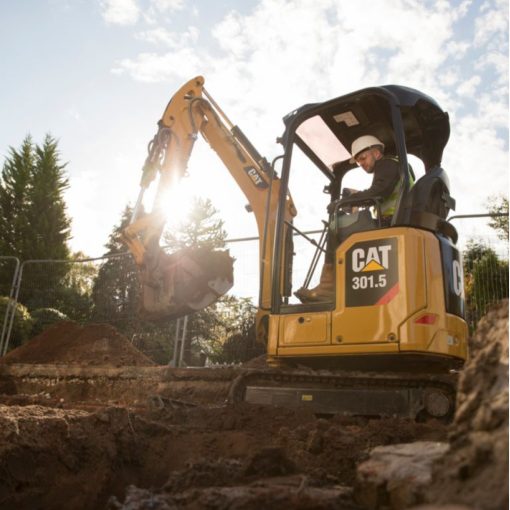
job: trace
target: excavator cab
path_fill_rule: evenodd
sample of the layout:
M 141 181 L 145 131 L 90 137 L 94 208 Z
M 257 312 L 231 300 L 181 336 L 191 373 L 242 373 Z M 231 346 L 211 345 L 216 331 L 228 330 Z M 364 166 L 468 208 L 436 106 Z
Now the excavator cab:
M 270 356 L 277 360 L 308 359 L 316 364 L 323 362 L 337 366 L 343 360 L 350 364 L 377 359 L 387 365 L 415 362 L 446 367 L 461 366 L 466 356 L 467 327 L 465 322 L 462 267 L 455 228 L 445 220 L 456 204 L 450 193 L 447 175 L 441 165 L 442 154 L 450 134 L 448 114 L 431 98 L 416 90 L 395 85 L 364 89 L 323 103 L 305 105 L 284 117 L 285 131 L 281 140 L 284 147 L 280 196 L 281 204 L 292 188 L 297 211 L 305 210 L 298 201 L 293 173 L 301 173 L 307 193 L 321 186 L 312 183 L 319 174 L 326 197 L 320 205 L 310 208 L 318 216 L 328 214 L 322 221 L 324 234 L 315 245 L 311 270 L 318 266 L 318 260 L 330 250 L 334 273 L 334 291 L 330 299 L 319 302 L 301 303 L 292 298 L 302 266 L 295 261 L 303 250 L 296 248 L 296 234 L 306 234 L 308 225 L 302 226 L 299 213 L 291 223 L 280 216 L 276 222 L 274 264 L 268 345 Z M 398 160 L 401 182 L 396 207 L 390 225 L 380 224 L 379 199 L 360 201 L 346 193 L 348 186 L 344 183 L 357 166 L 351 162 L 350 148 L 354 139 L 369 133 L 384 141 L 385 152 Z M 424 174 L 414 183 L 407 155 L 413 155 L 423 163 Z M 312 283 L 309 269 L 304 284 Z
M 451 418 L 455 403 L 455 370 L 462 366 L 467 356 L 467 326 L 465 321 L 462 264 L 456 244 L 457 232 L 445 219 L 455 204 L 440 160 L 450 133 L 448 116 L 434 100 L 418 91 L 405 87 L 391 85 L 364 89 L 323 103 L 302 106 L 284 118 L 285 131 L 281 140 L 284 148 L 273 258 L 271 307 L 266 311 L 267 351 L 269 362 L 284 372 L 246 375 L 238 393 L 247 402 L 309 408 L 316 412 L 355 415 L 403 416 L 415 419 L 426 416 L 447 420 Z M 355 139 L 369 133 L 384 142 L 386 153 L 398 160 L 400 179 L 396 207 L 389 224 L 380 221 L 380 198 L 360 201 L 347 193 L 353 184 L 348 182 L 356 167 L 351 161 L 350 146 Z M 312 274 L 322 256 L 325 262 L 319 285 L 327 283 L 332 290 L 325 298 L 311 301 L 293 299 L 293 293 L 304 272 L 304 287 L 313 284 Z M 412 155 L 423 163 L 424 173 L 414 184 L 407 156 Z M 283 213 L 290 188 L 297 213 L 290 221 Z M 300 259 L 311 250 L 311 263 L 307 271 Z M 322 222 L 322 233 L 318 241 L 309 237 Z M 303 365 L 322 370 L 312 373 L 300 370 Z M 315 222 L 307 223 L 307 213 Z

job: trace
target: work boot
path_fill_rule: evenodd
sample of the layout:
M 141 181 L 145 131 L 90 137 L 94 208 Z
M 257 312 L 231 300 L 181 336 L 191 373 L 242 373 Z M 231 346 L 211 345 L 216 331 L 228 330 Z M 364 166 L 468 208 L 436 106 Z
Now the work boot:
M 325 263 L 322 269 L 319 285 L 312 289 L 301 288 L 294 293 L 301 301 L 303 303 L 333 301 L 335 293 L 335 278 L 334 265 L 330 263 Z

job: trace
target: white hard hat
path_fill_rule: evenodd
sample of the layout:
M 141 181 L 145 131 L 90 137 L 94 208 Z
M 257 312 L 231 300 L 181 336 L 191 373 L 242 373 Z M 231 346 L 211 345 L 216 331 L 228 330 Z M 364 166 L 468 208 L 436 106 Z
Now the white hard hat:
M 351 150 L 352 158 L 350 159 L 350 163 L 355 163 L 355 157 L 362 152 L 367 149 L 374 146 L 381 146 L 383 151 L 385 146 L 377 137 L 370 135 L 365 135 L 356 139 L 352 144 Z

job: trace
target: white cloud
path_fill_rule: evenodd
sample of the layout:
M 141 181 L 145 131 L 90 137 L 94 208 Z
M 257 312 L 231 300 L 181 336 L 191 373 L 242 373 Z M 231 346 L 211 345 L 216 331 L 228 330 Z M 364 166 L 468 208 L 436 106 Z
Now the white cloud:
M 342 2 L 334 0 L 262 0 L 250 13 L 230 11 L 210 31 L 217 45 L 200 46 L 202 34 L 168 32 L 162 29 L 145 34 L 146 39 L 167 44 L 173 50 L 143 54 L 117 62 L 115 72 L 128 74 L 137 80 L 150 82 L 161 81 L 175 82 L 177 86 L 197 74 L 203 74 L 207 80 L 206 86 L 234 122 L 239 123 L 261 152 L 271 158 L 280 151 L 273 141 L 284 130 L 280 118 L 298 105 L 324 100 L 372 85 L 398 83 L 419 89 L 435 98 L 450 115 L 452 135 L 443 159 L 462 212 L 480 212 L 487 196 L 508 189 L 508 158 L 506 141 L 498 137 L 498 129 L 507 128 L 508 67 L 507 42 L 501 43 L 503 35 L 507 36 L 508 7 L 500 0 L 487 2 L 483 8 L 469 0 L 465 0 L 457 6 L 445 1 L 432 3 L 419 0 L 401 0 Z M 470 29 L 476 34 L 473 41 L 466 39 Z
M 462 82 L 457 88 L 457 93 L 461 96 L 465 96 L 472 97 L 476 93 L 481 82 L 480 76 L 475 75 L 470 78 Z
M 499 101 L 494 101 L 494 94 L 490 92 L 486 92 L 479 95 L 477 99 L 477 117 L 479 125 L 486 126 L 494 129 L 499 128 L 508 129 L 508 105 L 505 99 L 505 96 L 500 97 Z
M 82 120 L 82 116 L 80 112 L 77 108 L 73 106 L 67 109 L 66 113 L 69 117 L 78 122 L 81 122 Z
M 508 52 L 493 50 L 487 52 L 475 62 L 475 68 L 481 70 L 488 70 L 492 68 L 496 74 L 496 78 L 499 83 L 504 83 L 508 85 L 508 70 L 509 66 L 508 59 Z
M 455 18 L 455 19 L 459 19 L 463 17 L 468 13 L 469 9 L 472 4 L 472 0 L 463 0 L 456 9 Z
M 149 30 L 140 32 L 135 36 L 140 40 L 145 41 L 155 45 L 160 45 L 175 48 L 181 46 L 194 44 L 197 40 L 199 35 L 199 30 L 195 27 L 190 27 L 183 33 L 173 32 L 160 26 Z
M 151 0 L 151 7 L 158 11 L 163 13 L 166 12 L 172 12 L 177 10 L 181 10 L 184 6 L 184 0 Z
M 480 9 L 480 15 L 477 19 L 475 25 L 475 37 L 474 44 L 478 46 L 485 44 L 489 42 L 497 47 L 501 47 L 501 44 L 508 44 L 508 2 L 505 0 L 495 0 L 490 2 L 485 2 Z
M 101 0 L 100 5 L 103 18 L 108 24 L 129 25 L 134 25 L 138 20 L 141 13 L 136 0 Z
M 498 138 L 496 131 L 485 118 L 471 115 L 454 119 L 452 134 L 445 153 L 444 164 L 450 176 L 453 194 L 457 199 L 458 204 L 457 213 L 465 214 L 482 212 L 486 210 L 488 197 L 502 192 L 507 193 L 508 187 L 508 152 L 502 139 Z
M 183 9 L 185 5 L 184 0 L 149 0 L 149 2 L 146 6 L 143 12 L 143 18 L 147 23 L 152 25 L 159 24 L 171 21 L 170 15 Z
M 135 60 L 127 59 L 119 61 L 112 71 L 115 74 L 129 73 L 134 79 L 144 82 L 152 83 L 177 78 L 182 80 L 186 80 L 200 73 L 201 68 L 200 59 L 191 49 L 182 48 L 165 54 L 149 53 L 141 53 Z
M 451 87 L 459 82 L 460 76 L 460 71 L 458 67 L 452 67 L 442 73 L 438 76 L 439 83 L 440 81 L 441 86 L 446 87 Z
M 470 43 L 464 41 L 450 40 L 446 45 L 446 50 L 448 55 L 453 57 L 455 59 L 459 59 L 465 56 L 470 47 Z

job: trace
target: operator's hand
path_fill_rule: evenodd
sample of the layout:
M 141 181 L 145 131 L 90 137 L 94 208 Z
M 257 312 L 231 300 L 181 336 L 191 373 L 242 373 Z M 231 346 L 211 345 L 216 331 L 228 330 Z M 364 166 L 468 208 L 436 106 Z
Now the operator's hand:
M 328 214 L 333 214 L 336 209 L 341 201 L 342 200 L 336 200 L 334 201 L 329 203 L 327 207 L 327 210 Z
M 360 191 L 355 189 L 349 188 L 344 188 L 342 191 L 342 198 L 334 201 L 329 204 L 327 208 L 328 213 L 331 214 L 337 209 L 341 208 L 343 199 L 351 197 Z M 352 206 L 348 206 L 342 209 L 344 210 L 342 211 L 350 213 L 353 212 Z
M 342 198 L 347 198 L 359 192 L 360 191 L 352 188 L 344 188 L 342 191 Z

